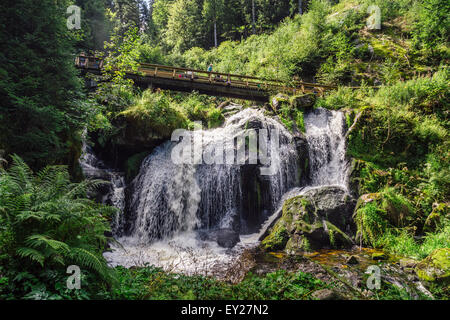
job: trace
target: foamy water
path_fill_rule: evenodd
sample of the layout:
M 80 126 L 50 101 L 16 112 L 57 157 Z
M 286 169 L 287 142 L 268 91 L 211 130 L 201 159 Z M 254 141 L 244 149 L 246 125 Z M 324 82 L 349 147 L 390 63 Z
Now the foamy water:
M 221 247 L 214 241 L 200 240 L 196 228 L 208 229 L 208 224 L 216 223 L 216 227 L 230 226 L 230 221 L 237 209 L 235 205 L 242 191 L 238 185 L 239 166 L 216 166 L 195 168 L 194 166 L 176 167 L 169 159 L 171 144 L 167 143 L 156 149 L 143 163 L 140 174 L 134 181 L 133 208 L 137 211 L 136 220 L 130 236 L 116 236 L 117 244 L 111 244 L 111 250 L 103 254 L 111 266 L 121 265 L 126 267 L 152 265 L 162 268 L 167 271 L 192 275 L 197 274 L 223 278 L 226 272 L 239 258 L 245 250 L 259 246 L 259 240 L 281 215 L 282 205 L 285 200 L 300 195 L 309 190 L 329 185 L 336 185 L 347 190 L 346 173 L 348 165 L 345 155 L 345 116 L 340 112 L 318 108 L 305 116 L 306 136 L 309 148 L 311 186 L 301 187 L 293 185 L 291 178 L 295 174 L 296 166 L 292 159 L 293 141 L 284 128 L 284 133 L 288 138 L 281 147 L 281 164 L 278 175 L 270 178 L 271 191 L 276 197 L 272 213 L 262 224 L 257 232 L 246 235 L 240 235 L 240 242 L 231 249 Z M 225 128 L 214 129 L 205 133 L 207 143 L 215 142 L 214 134 L 220 137 L 234 136 L 242 124 L 255 117 L 276 128 L 281 125 L 274 120 L 264 117 L 260 111 L 248 109 L 228 119 Z M 203 212 L 203 221 L 198 220 L 198 212 L 191 208 L 197 208 Z

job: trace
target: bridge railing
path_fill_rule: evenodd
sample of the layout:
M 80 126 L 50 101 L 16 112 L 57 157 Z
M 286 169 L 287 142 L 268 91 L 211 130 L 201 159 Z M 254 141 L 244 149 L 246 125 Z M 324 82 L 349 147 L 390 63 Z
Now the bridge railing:
M 143 63 L 139 63 L 138 74 L 148 77 L 156 77 L 170 79 L 174 79 L 182 81 L 192 81 L 212 84 L 218 86 L 227 86 L 241 88 L 245 88 L 251 90 L 259 90 L 279 92 L 295 94 L 298 93 L 312 92 L 322 94 L 324 91 L 337 88 L 336 86 L 324 85 L 299 81 L 292 81 L 290 85 L 286 85 L 283 81 L 275 79 L 267 79 L 258 77 L 228 73 L 224 73 L 211 71 L 155 64 Z M 93 56 L 83 56 L 81 55 L 76 57 L 75 63 L 78 68 L 100 70 L 103 66 L 103 60 Z M 134 71 L 129 74 L 137 74 Z
M 139 70 L 148 76 L 159 77 L 165 77 L 178 78 L 183 80 L 187 80 L 213 83 L 217 85 L 227 85 L 259 90 L 271 90 L 285 92 L 305 92 L 310 91 L 323 92 L 323 91 L 336 88 L 335 86 L 323 85 L 298 81 L 294 81 L 291 83 L 295 86 L 287 86 L 284 81 L 273 79 L 267 79 L 251 76 L 202 70 L 179 67 L 168 66 L 155 64 L 141 63 Z

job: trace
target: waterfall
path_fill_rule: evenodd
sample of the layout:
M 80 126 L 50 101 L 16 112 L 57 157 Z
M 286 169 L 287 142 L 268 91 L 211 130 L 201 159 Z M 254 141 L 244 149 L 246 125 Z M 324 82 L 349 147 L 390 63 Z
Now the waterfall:
M 94 153 L 91 147 L 85 142 L 83 142 L 82 149 L 82 154 L 80 158 L 80 164 L 84 176 L 90 179 L 99 179 L 108 182 L 100 189 L 101 197 L 99 198 L 97 194 L 91 196 L 96 197 L 98 201 L 115 207 L 119 210 L 113 218 L 111 226 L 114 235 L 121 235 L 123 231 L 124 220 L 123 213 L 125 206 L 125 188 L 126 186 L 124 177 L 121 173 L 108 168 Z
M 219 229 L 231 229 L 243 234 L 259 228 L 252 223 L 261 224 L 273 210 L 285 192 L 298 184 L 297 163 L 297 155 L 293 141 L 293 137 L 283 126 L 273 119 L 264 116 L 263 112 L 255 109 L 247 109 L 229 118 L 221 129 L 190 131 L 188 136 L 183 138 L 199 143 L 201 147 L 200 157 L 203 156 L 203 160 L 194 164 L 187 163 L 177 164 L 171 158 L 179 142 L 170 141 L 157 148 L 142 163 L 139 174 L 131 184 L 132 195 L 129 209 L 133 217 L 127 234 L 140 244 L 148 244 L 160 239 L 168 239 L 178 233 L 198 229 L 214 230 Z M 247 145 L 249 140 L 244 140 L 253 132 L 262 134 L 260 129 L 278 132 L 280 145 L 276 153 L 267 149 L 267 154 L 270 158 L 270 164 L 274 169 L 274 174 L 263 176 L 256 171 L 262 165 L 256 163 L 250 164 L 251 153 Z M 246 202 L 248 194 L 244 194 L 249 187 L 246 183 L 253 183 L 255 177 L 260 177 L 256 189 L 261 199 L 263 191 L 267 196 L 261 204 L 261 212 L 253 212 Z M 240 153 L 240 148 L 244 148 L 244 152 Z
M 122 246 L 111 245 L 113 251 L 103 253 L 110 264 L 127 266 L 153 264 L 171 271 L 193 274 L 213 274 L 220 277 L 245 248 L 256 246 L 263 235 L 281 214 L 284 200 L 322 186 L 333 185 L 347 190 L 347 178 L 348 162 L 345 156 L 345 115 L 341 112 L 318 108 L 305 113 L 304 118 L 306 133 L 297 137 L 289 132 L 279 121 L 264 115 L 264 111 L 248 108 L 228 117 L 223 127 L 209 130 L 196 130 L 159 146 L 143 161 L 138 175 L 127 187 L 127 199 L 122 220 L 117 220 L 119 227 L 115 228 L 115 236 Z M 239 242 L 230 249 L 218 245 L 219 241 L 211 236 L 222 230 L 237 233 Z M 185 148 L 180 145 L 191 141 L 192 149 L 186 159 L 191 161 L 179 163 L 172 156 Z M 257 163 L 250 152 L 252 139 L 257 141 Z M 256 130 L 258 137 L 252 137 L 250 130 Z M 278 148 L 273 148 L 275 140 L 280 142 Z M 310 170 L 305 170 L 305 162 Z M 195 146 L 201 146 L 199 152 Z
M 305 114 L 304 120 L 305 122 L 306 136 L 308 144 L 311 186 L 339 185 L 347 190 L 347 177 L 348 161 L 346 158 L 346 143 L 345 139 L 346 125 L 344 112 L 338 111 L 333 111 L 321 108 L 317 108 L 310 112 Z

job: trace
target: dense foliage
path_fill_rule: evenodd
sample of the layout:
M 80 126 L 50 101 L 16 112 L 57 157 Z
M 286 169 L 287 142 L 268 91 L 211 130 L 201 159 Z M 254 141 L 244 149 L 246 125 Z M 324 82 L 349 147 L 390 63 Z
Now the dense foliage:
M 13 156 L 13 163 L 7 171 L 2 170 L 0 176 L 0 296 L 19 298 L 55 298 L 71 297 L 78 292 L 68 290 L 63 280 L 68 266 L 77 265 L 84 269 L 86 277 L 94 278 L 99 277 L 106 285 L 112 281 L 112 272 L 107 266 L 102 254 L 108 240 L 104 233 L 110 229 L 108 219 L 115 211 L 113 207 L 108 207 L 87 199 L 87 192 L 101 183 L 100 181 L 87 181 L 71 184 L 66 166 L 47 166 L 35 175 L 19 156 Z
M 213 70 L 282 79 L 287 84 L 294 80 L 314 81 L 338 85 L 339 89 L 317 99 L 314 106 L 345 111 L 351 131 L 348 136 L 348 154 L 353 160 L 352 185 L 360 196 L 354 217 L 357 228 L 356 240 L 362 245 L 382 248 L 390 253 L 422 260 L 437 249 L 450 247 L 449 197 L 450 193 L 449 109 L 449 2 L 445 0 L 310 0 L 156 0 L 152 1 L 60 0 L 3 0 L 0 18 L 0 299 L 82 299 L 97 298 L 132 299 L 310 299 L 312 291 L 330 287 L 307 273 L 279 271 L 262 276 L 250 274 L 240 283 L 235 285 L 205 277 L 171 274 L 150 266 L 132 269 L 108 267 L 101 253 L 107 248 L 110 218 L 116 210 L 89 199 L 90 192 L 104 182 L 82 180 L 77 166 L 81 150 L 81 135 L 84 130 L 96 149 L 118 158 L 111 159 L 131 180 L 137 173 L 140 163 L 156 144 L 169 138 L 175 128 L 192 128 L 194 121 L 201 121 L 206 128 L 219 127 L 225 119 L 220 105 L 227 99 L 204 96 L 197 93 L 185 94 L 136 87 L 125 76 L 127 70 L 137 70 L 139 61 L 203 69 L 213 63 Z M 73 65 L 75 55 L 81 51 L 101 54 L 104 58 L 103 75 L 80 77 Z M 276 113 L 289 130 L 304 131 L 303 111 L 288 97 Z M 66 288 L 67 267 L 73 264 L 82 267 L 82 290 L 70 290 Z M 66 9 L 73 3 L 82 8 L 81 30 L 68 30 Z M 381 9 L 381 30 L 367 29 L 368 7 L 375 4 Z M 385 286 L 377 298 L 408 298 L 405 292 Z M 89 92 L 82 89 L 83 80 L 97 80 L 97 88 Z M 448 297 L 448 289 L 437 288 L 438 296 Z
M 363 114 L 357 126 L 358 130 L 349 137 L 349 153 L 355 158 L 360 160 L 357 165 L 360 179 L 360 194 L 369 193 L 368 197 L 374 200 L 363 205 L 358 209 L 356 216 L 360 235 L 367 244 L 384 247 L 396 253 L 423 258 L 437 248 L 449 247 L 449 233 L 448 204 L 450 192 L 448 134 L 448 111 L 445 107 L 449 102 L 448 80 L 448 69 L 443 69 L 430 78 L 421 78 L 395 84 L 391 86 L 381 88 L 378 92 L 365 95 L 363 99 L 372 106 L 363 108 L 364 102 L 358 100 L 352 106 L 358 109 L 358 101 Z M 414 239 L 418 237 L 424 237 L 418 242 Z
M 75 40 L 66 27 L 65 11 L 69 3 L 68 1 L 25 1 L 7 1 L 2 3 L 0 39 L 0 94 L 2 102 L 0 108 L 0 149 L 4 149 L 6 153 L 16 153 L 23 157 L 31 166 L 40 168 L 48 164 L 57 163 L 74 164 L 79 154 L 76 151 L 79 140 L 77 132 L 81 128 L 88 113 L 87 104 L 81 101 L 81 81 L 77 78 L 73 62 L 73 45 Z

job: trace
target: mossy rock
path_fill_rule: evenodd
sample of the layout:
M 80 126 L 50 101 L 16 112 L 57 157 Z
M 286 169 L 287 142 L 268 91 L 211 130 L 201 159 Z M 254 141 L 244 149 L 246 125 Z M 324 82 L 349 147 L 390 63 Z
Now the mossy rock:
M 387 255 L 385 253 L 381 252 L 376 252 L 372 254 L 372 260 L 376 260 L 377 261 L 381 260 L 385 260 L 387 259 Z
M 430 282 L 441 282 L 450 283 L 450 248 L 442 248 L 435 250 L 427 257 L 418 263 L 415 269 L 417 276 L 422 280 Z
M 264 250 L 270 251 L 274 251 L 283 250 L 285 247 L 289 239 L 289 235 L 287 230 L 283 223 L 277 223 L 274 227 L 271 233 L 262 241 L 261 245 Z
M 292 107 L 300 110 L 304 111 L 313 107 L 316 101 L 316 97 L 313 93 L 309 93 L 307 94 L 303 94 L 292 96 L 290 100 L 291 104 Z
M 290 105 L 290 100 L 289 96 L 280 93 L 271 98 L 271 103 L 272 101 L 271 105 L 274 111 L 276 111 L 282 107 L 284 105 Z
M 262 242 L 262 248 L 266 250 L 283 249 L 289 252 L 317 250 L 323 248 L 350 246 L 353 242 L 352 239 L 343 231 L 348 222 L 340 219 L 350 215 L 343 214 L 347 209 L 354 210 L 347 205 L 343 191 L 332 187 L 325 187 L 306 191 L 303 195 L 290 198 L 284 202 L 281 216 L 266 238 Z

